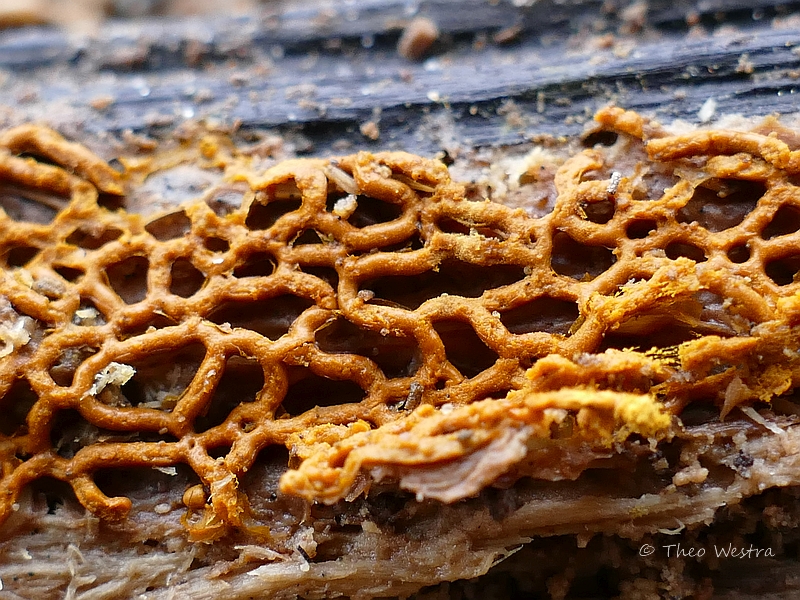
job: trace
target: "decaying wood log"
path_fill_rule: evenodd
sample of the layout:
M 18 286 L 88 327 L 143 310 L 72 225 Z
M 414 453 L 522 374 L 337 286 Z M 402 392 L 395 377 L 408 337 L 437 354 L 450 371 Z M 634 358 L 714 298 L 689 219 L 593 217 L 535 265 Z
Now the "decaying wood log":
M 646 13 L 630 3 L 602 3 L 588 0 L 517 2 L 431 0 L 411 5 L 403 1 L 377 1 L 325 6 L 290 4 L 258 18 L 213 21 L 111 23 L 93 39 L 80 41 L 54 30 L 7 31 L 0 36 L 0 65 L 6 70 L 0 89 L 16 120 L 38 119 L 71 129 L 79 122 L 87 133 L 134 131 L 156 135 L 187 119 L 206 119 L 218 123 L 299 133 L 308 141 L 300 150 L 328 154 L 344 142 L 433 154 L 457 142 L 471 146 L 516 144 L 541 134 L 578 134 L 595 109 L 612 102 L 666 119 L 698 120 L 698 110 L 712 97 L 719 113 L 763 114 L 796 112 L 795 94 L 800 63 L 800 24 L 790 17 L 791 3 L 652 3 Z M 395 45 L 403 26 L 416 14 L 435 20 L 442 34 L 426 61 L 411 62 L 397 55 Z M 360 129 L 368 121 L 377 124 L 378 141 L 365 138 Z

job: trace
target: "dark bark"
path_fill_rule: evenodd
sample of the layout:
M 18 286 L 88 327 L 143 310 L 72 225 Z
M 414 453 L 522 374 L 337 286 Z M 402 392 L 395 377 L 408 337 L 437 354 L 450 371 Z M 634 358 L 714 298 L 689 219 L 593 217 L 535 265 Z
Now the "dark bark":
M 169 22 L 157 21 L 111 24 L 89 42 L 79 42 L 56 30 L 8 31 L 0 35 L 0 65 L 7 71 L 0 92 L 17 119 L 30 118 L 81 123 L 87 133 L 116 132 L 127 129 L 159 136 L 186 118 L 207 118 L 221 123 L 302 133 L 310 153 L 329 153 L 335 141 L 432 154 L 453 143 L 472 145 L 516 144 L 539 134 L 573 134 L 581 131 L 594 110 L 611 102 L 655 115 L 664 120 L 680 118 L 696 122 L 698 110 L 710 96 L 716 100 L 719 112 L 758 115 L 795 112 L 800 60 L 795 45 L 800 42 L 800 25 L 775 28 L 775 16 L 788 15 L 796 3 L 651 1 L 643 30 L 625 9 L 631 3 L 588 0 L 543 0 L 519 7 L 510 2 L 431 0 L 419 2 L 414 13 L 405 0 L 375 0 L 321 8 L 315 4 L 284 4 L 263 18 Z M 436 20 L 442 33 L 429 60 L 415 64 L 399 57 L 395 49 L 399 32 L 412 13 Z M 370 119 L 379 123 L 380 139 L 372 143 L 360 134 L 359 126 Z M 517 34 L 504 46 L 492 40 L 498 31 Z M 703 27 L 705 35 L 688 35 L 687 18 Z M 446 133 L 438 126 L 447 121 Z

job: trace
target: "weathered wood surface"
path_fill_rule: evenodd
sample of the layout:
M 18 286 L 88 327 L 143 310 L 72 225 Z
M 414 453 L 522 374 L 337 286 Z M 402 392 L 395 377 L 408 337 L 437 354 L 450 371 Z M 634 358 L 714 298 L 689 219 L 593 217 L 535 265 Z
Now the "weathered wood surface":
M 800 19 L 792 21 L 791 14 L 800 4 L 770 0 L 651 0 L 642 37 L 626 36 L 622 8 L 633 3 L 619 0 L 617 13 L 605 13 L 602 0 L 541 0 L 521 7 L 510 1 L 463 0 L 366 0 L 361 2 L 286 4 L 264 18 L 113 24 L 88 41 L 49 28 L 0 32 L 0 126 L 25 120 L 45 121 L 66 132 L 91 137 L 130 130 L 156 137 L 171 135 L 182 121 L 203 118 L 228 126 L 239 122 L 244 128 L 273 129 L 308 143 L 297 147 L 311 154 L 339 153 L 344 140 L 356 148 L 398 148 L 429 155 L 454 146 L 497 146 L 523 142 L 542 134 L 564 135 L 580 133 L 595 110 L 611 102 L 670 120 L 678 118 L 697 123 L 699 109 L 710 97 L 717 101 L 717 112 L 755 115 L 800 113 Z M 714 583 L 722 599 L 762 598 L 772 582 L 794 586 L 799 577 L 796 561 L 779 564 L 748 563 L 748 569 L 723 573 Z M 394 49 L 401 28 L 416 13 L 435 19 L 444 36 L 427 60 L 416 64 L 399 57 Z M 506 46 L 492 42 L 492 36 L 503 29 L 518 27 L 518 37 Z M 381 138 L 372 142 L 359 132 L 361 123 L 377 120 Z M 692 13 L 708 34 L 690 35 L 685 18 Z M 768 596 L 795 598 L 796 590 Z M 775 16 L 786 15 L 782 28 L 775 27 Z M 606 48 L 599 35 L 613 34 Z
M 331 153 L 345 139 L 361 147 L 375 145 L 432 154 L 455 143 L 477 146 L 515 144 L 541 134 L 573 134 L 581 131 L 593 111 L 610 102 L 656 115 L 665 120 L 680 118 L 697 123 L 700 106 L 713 96 L 719 112 L 752 115 L 797 113 L 800 66 L 800 22 L 789 17 L 796 4 L 762 1 L 650 2 L 644 33 L 625 36 L 624 1 L 609 14 L 608 3 L 592 0 L 542 0 L 519 7 L 520 2 L 371 0 L 327 5 L 287 4 L 260 18 L 111 24 L 91 40 L 77 40 L 62 32 L 44 29 L 0 32 L 0 103 L 10 107 L 10 121 L 25 119 L 45 120 L 63 128 L 80 126 L 88 133 L 134 131 L 158 136 L 186 119 L 205 118 L 219 123 L 300 133 L 310 153 Z M 443 33 L 430 58 L 418 64 L 399 57 L 394 49 L 401 28 L 414 14 L 434 18 Z M 358 127 L 370 119 L 378 122 L 381 134 L 377 143 L 364 138 Z M 508 45 L 493 43 L 492 35 L 516 26 L 520 34 Z M 686 15 L 705 27 L 706 35 L 687 35 Z M 784 15 L 781 27 L 775 27 L 775 15 Z

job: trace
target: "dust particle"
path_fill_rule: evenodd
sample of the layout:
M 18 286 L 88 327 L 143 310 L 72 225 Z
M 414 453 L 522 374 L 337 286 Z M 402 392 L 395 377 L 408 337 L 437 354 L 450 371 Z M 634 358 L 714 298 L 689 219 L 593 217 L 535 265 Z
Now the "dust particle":
M 370 140 L 375 141 L 379 140 L 380 134 L 379 127 L 375 121 L 368 121 L 360 124 L 360 131 L 362 135 Z
M 424 17 L 417 17 L 410 21 L 404 30 L 398 42 L 397 50 L 399 55 L 410 60 L 421 60 L 439 36 L 439 30 L 435 22 L 428 18 Z

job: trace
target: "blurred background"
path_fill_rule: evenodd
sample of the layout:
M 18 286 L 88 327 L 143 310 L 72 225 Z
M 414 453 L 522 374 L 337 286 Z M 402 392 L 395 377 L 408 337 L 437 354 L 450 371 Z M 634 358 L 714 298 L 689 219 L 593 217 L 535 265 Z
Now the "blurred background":
M 43 122 L 107 155 L 171 138 L 191 124 L 229 130 L 291 155 L 331 155 L 363 148 L 400 149 L 443 158 L 457 168 L 465 156 L 475 164 L 493 161 L 476 153 L 580 136 L 592 144 L 592 114 L 609 103 L 633 109 L 663 121 L 709 126 L 734 115 L 750 120 L 778 114 L 788 123 L 799 110 L 796 93 L 800 87 L 800 2 L 785 0 L 261 0 L 0 0 L 0 128 L 31 121 Z
M 45 24 L 62 26 L 77 31 L 90 32 L 95 29 L 107 18 L 135 18 L 151 16 L 162 16 L 183 17 L 195 15 L 234 14 L 254 13 L 264 4 L 275 4 L 269 0 L 233 0 L 225 1 L 203 0 L 4 0 L 0 5 L 0 27 L 18 27 L 28 25 Z

